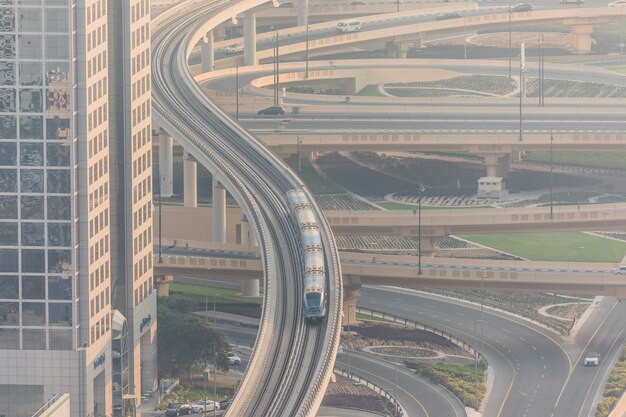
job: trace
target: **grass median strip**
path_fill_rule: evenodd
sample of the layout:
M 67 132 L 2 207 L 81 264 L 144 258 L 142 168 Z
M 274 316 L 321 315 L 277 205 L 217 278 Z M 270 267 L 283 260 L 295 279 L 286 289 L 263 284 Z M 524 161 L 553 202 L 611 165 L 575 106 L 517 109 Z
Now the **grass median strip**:
M 595 415 L 597 417 L 607 417 L 626 389 L 626 344 L 622 349 L 622 353 L 620 359 L 615 364 L 608 378 L 605 388 L 603 397 L 598 404 Z

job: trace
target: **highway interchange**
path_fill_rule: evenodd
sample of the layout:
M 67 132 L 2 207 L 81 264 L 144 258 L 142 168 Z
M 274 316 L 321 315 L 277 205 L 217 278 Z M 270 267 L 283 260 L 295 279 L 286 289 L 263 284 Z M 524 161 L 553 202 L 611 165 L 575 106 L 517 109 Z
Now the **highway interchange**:
M 625 340 L 624 325 L 620 319 L 625 312 L 625 305 L 606 298 L 574 341 L 563 343 L 545 329 L 489 310 L 485 312 L 484 329 L 485 355 L 494 369 L 495 380 L 484 411 L 485 416 L 561 417 L 588 416 L 613 357 Z M 364 288 L 358 305 L 401 316 L 440 328 L 458 337 L 468 340 L 475 338 L 475 329 L 480 316 L 476 307 L 445 301 L 437 297 L 397 290 Z M 433 115 L 423 115 L 421 120 L 398 119 L 396 115 L 376 115 L 384 119 L 371 121 L 355 120 L 347 114 L 336 114 L 344 120 L 331 120 L 324 114 L 309 113 L 298 117 L 290 117 L 289 124 L 282 132 L 312 132 L 322 120 L 326 129 L 341 131 L 397 130 L 439 132 L 468 130 L 467 124 L 473 132 L 514 132 L 517 120 L 507 115 L 500 118 L 491 117 L 487 120 L 477 112 L 475 118 L 430 120 Z M 589 118 L 564 114 L 528 119 L 525 128 L 530 131 L 605 132 L 624 132 L 624 126 L 617 116 L 607 121 L 591 114 Z M 400 384 L 399 398 L 405 403 L 418 402 L 420 407 L 411 407 L 412 416 L 461 416 L 462 412 L 454 401 L 445 400 L 445 394 L 423 397 L 427 389 L 414 382 L 412 374 L 402 370 L 397 380 Z M 185 91 L 185 87 L 172 73 L 183 79 L 187 74 L 181 74 L 175 44 L 183 44 L 183 37 L 169 41 L 163 61 L 155 59 L 156 64 L 164 63 L 163 73 L 171 77 L 166 83 L 177 84 L 180 91 Z M 380 378 L 388 384 L 395 376 L 393 367 L 354 355 L 354 367 L 372 378 Z M 249 173 L 243 184 L 235 188 L 267 191 L 267 195 L 279 195 L 295 183 L 269 185 L 258 183 Z M 597 369 L 580 366 L 581 354 L 590 349 L 598 351 L 606 358 Z M 259 393 L 254 401 L 266 410 L 292 415 L 287 409 L 268 403 L 267 399 L 283 395 L 277 390 L 275 394 Z M 256 132 L 276 128 L 274 121 L 245 120 L 245 126 Z M 244 172 L 251 166 L 264 166 L 262 159 L 242 162 L 234 158 L 231 167 Z M 194 111 L 196 120 L 207 120 L 207 113 L 197 107 L 192 99 L 180 106 Z M 215 137 L 215 132 L 197 125 L 186 129 L 193 129 L 191 137 Z M 263 385 L 288 389 L 290 385 L 276 382 L 285 375 L 275 372 Z M 271 237 L 279 247 L 290 247 L 289 236 L 275 234 Z M 258 220 L 259 224 L 276 223 L 281 214 L 263 213 L 265 220 Z M 294 271 L 288 260 L 277 260 L 285 269 L 277 275 L 288 275 Z M 223 129 L 220 133 L 231 131 L 240 136 L 240 131 L 224 125 L 223 120 L 211 120 Z M 254 155 L 258 150 L 253 146 L 246 145 L 242 155 Z M 286 338 L 281 342 L 285 347 L 302 343 Z M 304 386 L 303 381 L 295 375 L 291 387 Z M 261 202 L 264 211 L 275 205 L 275 201 Z M 227 155 L 234 152 L 225 143 L 220 153 Z M 338 366 L 347 366 L 346 357 L 339 355 Z M 602 120 L 602 130 L 588 126 Z M 166 27 L 163 32 L 176 33 L 175 27 Z M 179 120 L 187 120 L 190 115 L 179 113 Z M 254 410 L 248 415 L 270 415 Z M 295 328 L 293 324 L 286 323 L 279 326 Z M 292 398 L 284 402 L 295 406 Z M 155 46 L 155 56 L 159 57 L 159 49 Z M 177 107 L 168 103 L 170 111 Z M 161 91 L 168 91 L 165 82 Z M 190 22 L 196 17 L 187 15 Z M 498 69 L 495 73 L 502 74 L 504 70 Z M 164 107 L 156 109 L 164 114 Z M 299 306 L 290 306 L 295 312 Z M 287 290 L 297 293 L 298 288 Z M 214 159 L 206 165 L 216 164 Z M 231 177 L 232 185 L 238 181 Z M 171 100 L 172 96 L 160 102 Z M 563 130 L 565 123 L 569 129 Z

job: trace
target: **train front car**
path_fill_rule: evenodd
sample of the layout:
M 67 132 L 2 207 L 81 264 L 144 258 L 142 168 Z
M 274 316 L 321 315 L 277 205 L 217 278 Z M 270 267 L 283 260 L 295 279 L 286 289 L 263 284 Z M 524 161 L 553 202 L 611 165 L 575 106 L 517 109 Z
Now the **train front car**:
M 320 319 L 324 317 L 326 313 L 326 285 L 325 262 L 323 247 L 316 218 L 311 208 L 307 197 L 302 190 L 297 189 L 288 191 L 288 199 L 292 214 L 301 232 L 300 243 L 304 261 L 304 316 L 308 319 Z

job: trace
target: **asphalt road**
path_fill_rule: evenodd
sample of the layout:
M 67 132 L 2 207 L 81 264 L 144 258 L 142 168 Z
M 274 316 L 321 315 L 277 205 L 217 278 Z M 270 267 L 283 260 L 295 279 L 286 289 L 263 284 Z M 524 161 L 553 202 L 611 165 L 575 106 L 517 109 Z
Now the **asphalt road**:
M 351 372 L 376 384 L 395 396 L 397 385 L 397 393 L 400 401 L 410 417 L 465 417 L 464 409 L 456 398 L 449 392 L 440 386 L 432 384 L 418 377 L 411 371 L 401 366 L 394 368 L 392 363 L 380 360 L 355 352 L 350 353 L 350 368 Z M 242 366 L 232 367 L 237 371 L 243 371 L 247 365 L 248 355 L 242 352 L 249 351 L 256 338 L 256 329 L 217 324 L 217 328 L 224 333 L 228 341 L 233 345 L 235 350 L 242 359 Z M 344 353 L 337 356 L 336 367 L 342 369 L 348 370 L 348 355 Z

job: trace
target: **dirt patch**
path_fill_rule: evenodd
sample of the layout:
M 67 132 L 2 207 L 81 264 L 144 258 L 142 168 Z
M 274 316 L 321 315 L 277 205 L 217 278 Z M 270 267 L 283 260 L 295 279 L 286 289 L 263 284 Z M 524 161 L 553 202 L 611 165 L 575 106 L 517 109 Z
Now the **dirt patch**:
M 383 414 L 384 415 L 393 415 L 393 409 L 384 398 L 365 386 L 356 382 L 341 376 L 337 376 L 336 382 L 331 382 L 328 387 L 321 405 L 332 407 L 355 408 Z

